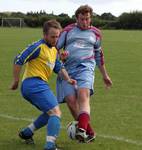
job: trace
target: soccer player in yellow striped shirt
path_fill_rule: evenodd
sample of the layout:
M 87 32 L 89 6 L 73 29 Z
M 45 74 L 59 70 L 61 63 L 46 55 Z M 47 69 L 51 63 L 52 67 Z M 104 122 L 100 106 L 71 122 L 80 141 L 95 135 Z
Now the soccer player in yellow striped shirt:
M 57 58 L 57 50 L 55 47 L 55 45 L 59 36 L 61 28 L 60 24 L 56 21 L 55 20 L 51 20 L 49 21 L 44 23 L 43 30 L 43 39 L 40 40 L 32 44 L 25 49 L 18 55 L 16 57 L 14 61 L 13 73 L 14 79 L 13 77 L 13 82 L 10 89 L 14 90 L 18 88 L 19 78 L 22 65 L 26 64 L 24 73 L 22 81 L 21 90 L 22 96 L 29 102 L 41 111 L 42 113 L 36 120 L 27 127 L 21 130 L 19 134 L 19 136 L 27 142 L 27 143 L 34 142 L 32 138 L 35 130 L 39 129 L 44 126 L 47 125 L 47 132 L 46 143 L 44 149 L 45 150 L 57 150 L 57 148 L 55 144 L 55 141 L 59 133 L 60 129 L 60 120 L 61 112 L 56 98 L 50 88 L 48 84 L 48 81 L 53 71 L 56 73 L 62 73 L 65 80 L 66 80 L 71 84 L 75 84 L 76 82 L 75 80 L 71 79 L 70 78 L 67 73 L 63 66 Z

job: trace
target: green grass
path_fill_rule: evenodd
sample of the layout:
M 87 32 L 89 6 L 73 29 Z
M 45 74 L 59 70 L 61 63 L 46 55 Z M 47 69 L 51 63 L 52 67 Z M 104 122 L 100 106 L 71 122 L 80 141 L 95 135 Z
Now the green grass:
M 113 87 L 109 90 L 104 89 L 102 78 L 98 70 L 96 72 L 95 90 L 95 95 L 91 97 L 91 121 L 98 135 L 95 142 L 90 144 L 79 144 L 75 141 L 71 141 L 67 136 L 65 128 L 69 121 L 73 120 L 65 104 L 61 105 L 62 113 L 62 127 L 61 133 L 57 141 L 58 145 L 64 150 L 77 150 L 75 149 L 86 150 L 142 150 L 142 99 L 141 93 L 142 85 L 142 81 L 141 77 L 142 73 L 142 31 L 104 30 L 103 33 L 103 44 L 106 66 L 109 73 L 113 81 Z M 0 150 L 37 150 L 42 149 L 45 142 L 45 128 L 42 129 L 36 132 L 34 138 L 36 142 L 36 146 L 26 145 L 17 137 L 18 130 L 30 123 L 29 121 L 21 120 L 14 120 L 14 118 L 21 118 L 32 119 L 41 113 L 26 102 L 20 95 L 20 90 L 14 91 L 15 92 L 8 90 L 12 80 L 12 64 L 14 56 L 28 45 L 28 44 L 41 38 L 42 34 L 41 29 L 35 29 L 25 28 L 21 29 L 17 28 L 0 28 L 0 69 L 0 115 Z M 50 80 L 52 90 L 55 92 L 55 82 L 56 74 Z M 11 115 L 11 119 L 7 117 Z

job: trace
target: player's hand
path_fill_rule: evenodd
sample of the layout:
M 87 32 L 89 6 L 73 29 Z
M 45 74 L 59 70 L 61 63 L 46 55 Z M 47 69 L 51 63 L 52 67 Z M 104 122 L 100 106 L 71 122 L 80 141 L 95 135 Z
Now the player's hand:
M 73 79 L 69 79 L 67 82 L 72 85 L 76 85 L 77 83 L 77 81 Z
M 62 61 L 65 61 L 69 55 L 69 52 L 65 50 L 66 51 L 64 51 L 60 53 L 60 57 Z
M 19 81 L 13 81 L 13 82 L 10 88 L 11 90 L 15 90 L 19 87 L 18 86 Z
M 106 86 L 106 88 L 110 88 L 112 85 L 112 81 L 109 76 L 105 76 L 107 77 L 103 78 L 104 82 Z

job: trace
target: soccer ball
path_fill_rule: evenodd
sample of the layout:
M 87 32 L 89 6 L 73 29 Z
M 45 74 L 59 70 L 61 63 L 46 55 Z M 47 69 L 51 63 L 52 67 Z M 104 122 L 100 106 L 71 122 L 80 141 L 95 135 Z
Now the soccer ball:
M 69 138 L 73 140 L 76 139 L 76 131 L 78 122 L 77 121 L 74 121 L 70 122 L 67 126 L 67 133 Z

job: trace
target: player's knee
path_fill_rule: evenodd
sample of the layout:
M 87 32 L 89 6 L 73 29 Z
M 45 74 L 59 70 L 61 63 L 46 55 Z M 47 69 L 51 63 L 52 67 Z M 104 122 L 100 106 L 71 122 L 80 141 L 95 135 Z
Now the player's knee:
M 60 106 L 57 106 L 55 107 L 47 112 L 49 113 L 47 114 L 51 115 L 55 115 L 59 117 L 61 117 L 61 111 L 59 107 Z
M 83 89 L 79 89 L 78 94 L 78 99 L 79 103 L 88 104 L 89 104 L 90 98 L 90 93 L 89 89 L 81 88 Z

